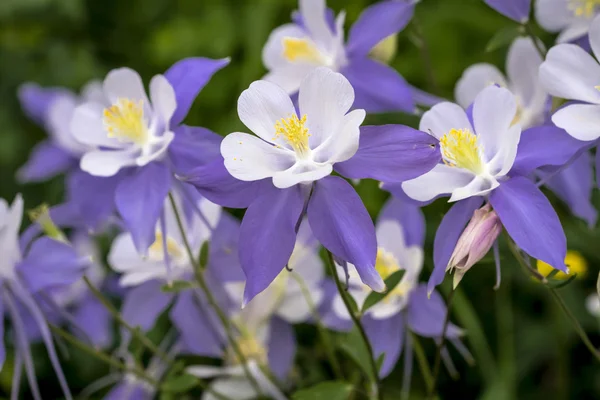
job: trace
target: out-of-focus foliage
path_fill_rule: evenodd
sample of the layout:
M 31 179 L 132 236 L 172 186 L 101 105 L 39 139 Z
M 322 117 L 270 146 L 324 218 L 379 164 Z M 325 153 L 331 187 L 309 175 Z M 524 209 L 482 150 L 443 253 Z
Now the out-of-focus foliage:
M 50 183 L 19 187 L 14 180 L 15 171 L 26 160 L 33 145 L 45 136 L 43 130 L 27 120 L 20 110 L 16 97 L 17 86 L 26 81 L 34 81 L 45 86 L 64 86 L 76 89 L 91 78 L 102 78 L 109 69 L 121 66 L 132 67 L 148 78 L 167 69 L 173 62 L 188 56 L 232 57 L 231 65 L 218 73 L 197 99 L 186 123 L 210 128 L 223 135 L 243 128 L 237 117 L 236 104 L 239 93 L 265 72 L 261 62 L 261 50 L 271 30 L 289 20 L 290 12 L 297 7 L 295 0 L 0 0 L 0 197 L 11 199 L 18 190 L 24 193 L 30 208 L 41 202 L 58 203 L 62 195 L 62 182 L 58 179 Z M 465 328 L 476 326 L 479 318 L 482 332 L 470 332 L 467 342 L 478 363 L 472 367 L 457 361 L 460 378 L 456 383 L 442 373 L 440 391 L 446 398 L 525 399 L 600 398 L 600 369 L 545 290 L 526 276 L 508 253 L 503 252 L 503 284 L 497 293 L 492 289 L 495 278 L 491 259 L 476 266 L 463 281 L 454 304 L 454 319 Z M 424 0 L 417 7 L 415 19 L 399 37 L 397 53 L 391 64 L 413 85 L 451 98 L 455 83 L 465 68 L 476 62 L 491 62 L 502 68 L 506 47 L 485 53 L 486 46 L 497 31 L 515 24 L 493 11 L 480 0 Z M 591 273 L 560 290 L 575 315 L 590 332 L 598 331 L 598 324 L 584 309 L 584 298 L 594 290 L 600 258 L 600 229 L 587 229 L 584 223 L 572 217 L 558 200 L 553 198 L 566 231 L 570 249 L 578 250 L 587 260 Z M 78 353 L 72 353 L 65 369 L 75 392 L 107 371 L 104 366 Z M 322 372 L 313 363 L 311 349 L 316 339 L 313 328 L 302 326 L 298 329 L 300 345 L 298 358 L 307 384 L 320 380 Z M 431 268 L 431 246 L 433 234 L 447 205 L 441 200 L 427 209 L 428 236 L 425 277 Z M 373 216 L 377 213 L 386 195 L 377 190 L 377 182 L 365 181 L 360 184 L 359 192 Z M 372 0 L 328 0 L 332 9 L 347 11 L 347 27 Z M 39 363 L 38 374 L 44 394 L 59 393 L 43 352 L 38 350 L 35 355 Z M 389 114 L 368 118 L 368 123 L 403 123 L 417 126 L 417 117 Z M 400 367 L 383 383 L 389 400 L 399 398 L 401 374 Z M 0 376 L 0 390 L 9 391 L 12 373 L 10 356 Z M 414 399 L 424 392 L 422 381 L 416 377 L 414 384 Z M 432 360 L 434 350 L 433 343 L 426 343 L 425 349 Z M 539 30 L 541 36 L 548 46 L 553 39 Z M 427 45 L 426 53 L 419 47 L 422 39 Z M 600 335 L 591 334 L 592 341 L 600 342 Z

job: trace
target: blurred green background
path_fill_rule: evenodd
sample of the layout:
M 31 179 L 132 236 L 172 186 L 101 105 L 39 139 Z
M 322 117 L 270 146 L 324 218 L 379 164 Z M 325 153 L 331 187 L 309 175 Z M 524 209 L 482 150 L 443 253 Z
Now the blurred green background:
M 11 200 L 17 192 L 23 192 L 28 208 L 43 202 L 55 204 L 62 200 L 62 179 L 21 187 L 14 180 L 15 170 L 25 162 L 33 145 L 46 136 L 45 132 L 23 116 L 16 98 L 16 90 L 22 82 L 33 81 L 45 86 L 64 86 L 77 90 L 90 79 L 101 78 L 112 68 L 126 66 L 136 69 L 147 80 L 155 74 L 164 72 L 175 61 L 189 56 L 232 57 L 231 65 L 217 74 L 197 99 L 186 121 L 190 125 L 206 126 L 223 135 L 243 128 L 237 117 L 236 102 L 240 92 L 265 73 L 261 60 L 261 49 L 272 29 L 288 21 L 291 11 L 297 7 L 296 0 L 0 0 L 0 196 Z M 494 262 L 487 258 L 467 275 L 455 300 L 452 320 L 472 330 L 466 341 L 478 364 L 469 367 L 459 356 L 454 358 L 461 377 L 454 382 L 444 371 L 440 378 L 442 398 L 527 399 L 600 399 L 600 369 L 545 289 L 525 275 L 512 257 L 503 250 L 503 286 L 494 292 Z M 506 47 L 486 54 L 485 46 L 497 31 L 514 23 L 491 10 L 480 0 L 425 0 L 416 6 L 416 19 L 399 36 L 397 54 L 391 64 L 412 84 L 451 99 L 455 83 L 465 68 L 476 62 L 491 62 L 502 68 Z M 552 197 L 566 229 L 570 248 L 580 251 L 589 262 L 589 270 L 585 279 L 577 280 L 560 291 L 595 343 L 600 343 L 600 323 L 588 315 L 583 305 L 587 295 L 593 292 L 600 262 L 598 229 L 591 230 L 568 214 L 565 206 Z M 84 357 L 76 356 L 65 362 L 72 386 L 77 390 L 107 371 L 104 367 Z M 448 206 L 441 200 L 426 209 L 428 228 L 427 266 L 422 278 L 426 280 L 431 264 L 431 244 L 435 229 Z M 372 215 L 376 215 L 387 195 L 378 190 L 376 182 L 363 181 L 358 189 Z M 373 0 L 329 0 L 328 5 L 336 11 L 347 10 L 347 28 Z M 43 352 L 38 349 L 38 374 L 45 392 L 60 394 Z M 418 118 L 397 114 L 369 116 L 368 123 L 403 123 L 416 126 Z M 399 398 L 402 367 L 398 368 L 384 383 L 388 399 Z M 423 384 L 415 365 L 413 398 L 423 398 Z M 10 362 L 0 375 L 0 386 L 6 390 L 10 385 Z M 429 49 L 425 57 L 415 42 L 420 31 Z M 301 362 L 310 362 L 309 348 L 297 358 Z M 434 345 L 426 343 L 428 358 L 433 361 Z M 425 74 L 427 57 L 430 61 L 432 80 Z M 548 46 L 554 39 L 538 30 Z M 312 335 L 315 331 L 299 329 L 300 334 Z M 311 373 L 309 364 L 300 366 L 300 370 Z M 312 343 L 310 338 L 301 338 L 301 342 Z

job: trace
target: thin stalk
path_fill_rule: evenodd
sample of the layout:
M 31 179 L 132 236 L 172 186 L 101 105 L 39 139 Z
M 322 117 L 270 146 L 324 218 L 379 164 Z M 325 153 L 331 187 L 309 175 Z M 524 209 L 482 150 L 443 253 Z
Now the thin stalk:
M 224 312 L 219 305 L 209 288 L 203 274 L 203 266 L 199 265 L 195 258 L 186 234 L 178 207 L 172 193 L 169 193 L 169 199 L 175 215 L 177 224 L 183 239 L 185 249 L 193 265 L 194 273 L 196 280 L 203 291 L 209 304 L 215 312 L 224 328 L 228 341 L 239 360 L 246 376 L 257 393 L 262 393 L 259 385 L 249 369 L 247 359 L 241 350 L 233 335 L 231 323 Z
M 548 288 L 550 293 L 554 300 L 555 300 L 571 322 L 575 330 L 579 335 L 584 344 L 596 359 L 600 362 L 600 352 L 592 343 L 584 329 L 576 318 L 567 307 L 562 298 L 555 289 L 549 287 L 545 285 L 544 286 Z M 531 272 L 532 269 L 525 261 L 517 249 L 513 241 L 509 239 L 509 247 L 520 265 Z M 547 281 L 544 278 L 543 282 Z M 533 275 L 537 278 L 536 274 Z
M 146 372 L 138 367 L 130 367 L 102 352 L 86 344 L 78 339 L 74 336 L 55 325 L 49 324 L 50 329 L 56 334 L 77 348 L 86 353 L 109 365 L 122 371 L 132 373 L 156 387 L 157 387 L 158 382 L 146 374 Z
M 342 284 L 337 273 L 332 253 L 326 249 L 328 257 L 328 263 L 330 270 L 338 291 L 353 322 L 354 326 L 357 328 L 368 353 L 370 366 L 372 370 L 373 377 L 369 377 L 373 387 L 375 397 L 380 400 L 382 399 L 379 384 L 379 373 L 371 344 L 361 323 L 359 318 L 352 309 L 346 290 Z
M 441 366 L 441 360 L 442 350 L 444 346 L 445 342 L 445 338 L 447 330 L 449 323 L 452 301 L 454 294 L 454 290 L 451 290 L 448 296 L 447 301 L 447 310 L 444 322 L 440 339 L 437 346 L 436 353 L 433 370 L 433 384 L 430 386 L 427 398 L 429 399 L 433 399 L 435 394 L 437 383 L 439 377 Z
M 421 372 L 423 379 L 428 390 L 431 390 L 434 384 L 433 376 L 424 350 L 418 338 L 418 336 L 411 331 L 408 333 L 412 336 L 413 342 L 413 346 L 419 368 Z
M 531 22 L 527 22 L 527 23 L 523 25 L 524 28 L 528 36 L 531 38 L 535 48 L 540 56 L 541 56 L 542 60 L 544 60 L 546 56 L 546 52 L 544 48 L 540 45 L 538 37 L 536 36 L 532 26 L 531 27 Z
M 323 324 L 310 293 L 303 279 L 296 273 L 290 272 L 293 278 L 297 281 L 313 315 L 314 320 L 324 345 L 327 356 L 336 378 L 343 379 L 343 373 L 336 357 L 335 356 L 329 334 Z
M 83 276 L 83 279 L 92 293 L 104 306 L 115 319 L 115 320 L 132 334 L 142 345 L 162 359 L 166 364 L 171 365 L 171 360 L 169 360 L 168 355 L 161 350 L 147 337 L 138 329 L 126 322 L 118 311 L 113 305 L 90 281 L 87 276 Z

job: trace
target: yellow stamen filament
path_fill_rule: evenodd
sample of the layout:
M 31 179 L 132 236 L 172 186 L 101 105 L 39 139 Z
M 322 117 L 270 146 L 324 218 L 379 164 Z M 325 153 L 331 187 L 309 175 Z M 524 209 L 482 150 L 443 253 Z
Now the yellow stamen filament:
M 575 16 L 580 17 L 584 17 L 588 18 L 592 17 L 595 13 L 597 5 L 600 6 L 600 0 L 569 0 L 568 8 L 572 11 Z
M 162 232 L 156 232 L 155 239 L 154 243 L 150 246 L 149 251 L 151 258 L 162 260 L 164 257 L 165 250 L 164 247 L 164 238 Z M 184 259 L 185 253 L 181 246 L 171 237 L 167 236 L 166 241 L 166 250 L 167 254 L 175 260 Z
M 401 269 L 397 260 L 394 255 L 381 248 L 378 248 L 375 268 L 384 281 L 393 274 Z M 382 301 L 386 303 L 395 297 L 402 296 L 406 294 L 409 289 L 410 283 L 404 282 L 403 278 L 396 286 L 393 290 L 389 291 Z
M 440 139 L 441 149 L 445 165 L 466 169 L 476 174 L 480 174 L 484 169 L 484 165 L 481 159 L 477 136 L 467 129 L 452 129 Z
M 302 39 L 291 37 L 285 37 L 283 40 L 283 55 L 285 59 L 291 62 L 302 61 L 319 64 L 321 65 L 322 57 L 317 47 L 308 39 Z
M 252 360 L 256 361 L 260 364 L 267 364 L 267 352 L 263 345 L 252 335 L 247 334 L 241 336 L 236 340 L 239 348 L 244 357 L 248 360 Z M 225 356 L 226 364 L 231 365 L 237 365 L 241 364 L 241 361 L 233 349 L 228 349 Z
M 309 139 L 310 135 L 307 128 L 305 126 L 307 116 L 305 114 L 300 120 L 295 114 L 287 119 L 283 118 L 276 123 L 275 128 L 275 139 L 282 137 L 288 142 L 298 156 L 306 155 L 310 151 L 309 144 Z
M 104 109 L 103 118 L 104 125 L 107 132 L 108 137 L 117 139 L 124 142 L 130 142 L 140 145 L 145 144 L 148 138 L 148 131 L 144 118 L 143 101 L 135 102 L 125 98 L 119 98 L 116 103 L 109 107 Z

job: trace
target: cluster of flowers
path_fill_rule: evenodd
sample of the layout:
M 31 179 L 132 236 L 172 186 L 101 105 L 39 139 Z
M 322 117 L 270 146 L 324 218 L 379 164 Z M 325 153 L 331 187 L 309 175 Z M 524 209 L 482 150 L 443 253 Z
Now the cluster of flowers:
M 43 339 L 66 397 L 71 398 L 53 343 L 49 326 L 67 325 L 78 338 L 100 347 L 112 344 L 111 315 L 92 289 L 99 288 L 123 299 L 121 315 L 125 325 L 149 331 L 166 311 L 174 329 L 161 345 L 167 356 L 153 359 L 145 372 L 160 381 L 170 359 L 183 353 L 223 359 L 222 366 L 190 366 L 186 373 L 212 381 L 203 398 L 252 398 L 261 393 L 281 400 L 293 381 L 289 378 L 297 348 L 292 323 L 319 321 L 336 332 L 352 330 L 354 313 L 338 284 L 343 281 L 362 314 L 360 319 L 376 357 L 385 354 L 378 375 L 389 375 L 404 349 L 407 392 L 412 361 L 412 333 L 441 342 L 443 335 L 468 360 L 471 356 L 460 341 L 463 330 L 447 322 L 445 303 L 435 289 L 449 272 L 454 272 L 454 286 L 495 244 L 503 228 L 520 251 L 566 273 L 566 239 L 557 214 L 539 187 L 545 185 L 569 205 L 573 214 L 595 225 L 597 213 L 590 203 L 593 181 L 591 153 L 600 136 L 600 65 L 585 49 L 575 44 L 557 44 L 544 59 L 542 45 L 531 38 L 517 38 L 510 47 L 505 76 L 492 65 L 476 64 L 467 70 L 456 86 L 456 103 L 444 101 L 410 86 L 396 71 L 375 58 L 380 45 L 409 24 L 416 2 L 384 0 L 366 9 L 344 38 L 344 13 L 335 16 L 322 0 L 301 0 L 292 22 L 273 31 L 262 53 L 268 74 L 239 95 L 238 117 L 253 134 L 234 132 L 223 138 L 207 129 L 182 124 L 197 94 L 230 59 L 185 58 L 151 80 L 148 97 L 140 76 L 128 67 L 111 71 L 102 82 L 90 82 L 78 95 L 65 89 L 25 84 L 18 93 L 25 113 L 48 131 L 50 138 L 37 146 L 17 177 L 22 182 L 42 181 L 61 173 L 66 176 L 67 202 L 33 214 L 36 223 L 18 237 L 24 204 L 18 196 L 12 206 L 0 202 L 0 245 L 2 249 L 2 305 L 10 318 L 16 350 L 14 391 L 24 364 L 33 397 L 40 398 L 28 342 Z M 600 19 L 593 19 L 597 1 L 538 0 L 539 24 L 553 31 L 561 30 L 560 43 L 588 37 L 593 53 L 600 56 Z M 427 284 L 418 282 L 424 259 L 425 221 L 419 207 L 445 195 L 454 203 L 437 230 L 433 251 L 435 268 Z M 352 179 L 376 179 L 393 195 L 374 225 L 354 187 L 340 176 Z M 387 111 L 418 112 L 417 104 L 431 108 L 422 115 L 419 130 L 400 125 L 362 126 L 366 114 Z M 157 387 L 129 372 L 109 393 L 108 398 L 152 398 Z M 121 275 L 116 286 L 101 265 L 94 235 L 119 230 L 108 255 L 108 265 Z M 528 21 L 530 1 L 487 0 L 491 6 L 522 24 Z M 120 330 L 120 355 L 127 361 L 133 330 Z M 550 95 L 578 101 L 554 111 Z M 247 208 L 241 224 L 221 208 Z M 332 261 L 330 277 L 326 273 L 319 246 L 324 246 Z M 372 292 L 386 292 L 382 301 L 372 303 Z M 441 358 L 451 370 L 453 365 L 444 347 Z

